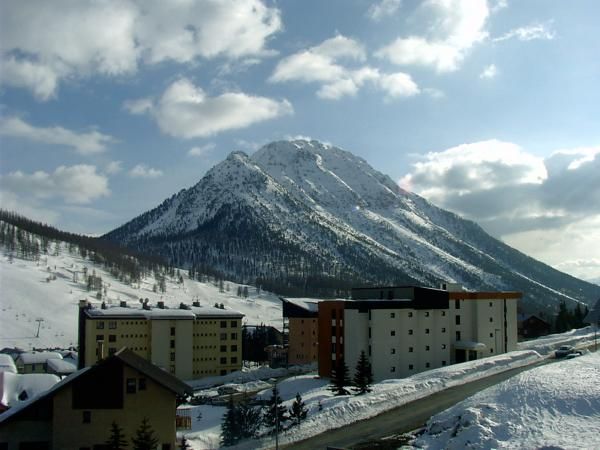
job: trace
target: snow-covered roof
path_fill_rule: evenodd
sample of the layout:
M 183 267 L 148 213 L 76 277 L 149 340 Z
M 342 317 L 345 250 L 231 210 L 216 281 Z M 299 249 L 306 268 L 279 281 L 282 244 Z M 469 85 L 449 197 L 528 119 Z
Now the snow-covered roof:
M 62 360 L 62 355 L 57 352 L 27 352 L 20 354 L 16 361 L 26 364 L 36 364 L 45 363 L 51 359 L 58 359 Z
M 282 298 L 283 300 L 293 304 L 308 311 L 314 312 L 318 312 L 318 303 L 322 300 L 310 298 Z
M 170 308 L 154 308 L 146 309 L 140 308 L 115 306 L 104 309 L 100 308 L 90 308 L 85 310 L 87 315 L 92 318 L 138 318 L 150 320 L 171 319 L 187 319 L 192 320 L 198 317 L 241 317 L 244 315 L 234 310 L 216 308 L 212 306 L 191 306 L 190 309 Z
M 9 355 L 4 354 L 0 354 L 0 372 L 6 372 L 17 373 L 17 371 L 13 358 Z
M 63 374 L 69 374 L 75 372 L 77 368 L 74 363 L 64 360 L 55 359 L 51 359 L 47 361 L 48 369 L 53 371 L 54 373 Z
M 6 406 L 12 407 L 33 398 L 42 393 L 47 391 L 60 381 L 60 378 L 55 375 L 49 374 L 17 374 L 3 371 L 0 375 L 0 393 L 1 403 Z

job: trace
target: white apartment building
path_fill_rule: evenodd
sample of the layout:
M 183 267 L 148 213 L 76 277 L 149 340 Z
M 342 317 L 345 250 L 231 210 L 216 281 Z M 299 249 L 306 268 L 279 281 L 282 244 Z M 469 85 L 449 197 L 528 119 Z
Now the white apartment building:
M 522 294 L 515 292 L 464 292 L 457 286 L 446 286 L 451 290 L 416 287 L 393 287 L 352 289 L 352 300 L 322 301 L 319 305 L 319 374 L 327 377 L 342 358 L 352 372 L 362 350 L 370 358 L 375 381 L 409 376 L 419 372 L 451 364 L 495 355 L 516 349 L 517 337 L 517 302 Z

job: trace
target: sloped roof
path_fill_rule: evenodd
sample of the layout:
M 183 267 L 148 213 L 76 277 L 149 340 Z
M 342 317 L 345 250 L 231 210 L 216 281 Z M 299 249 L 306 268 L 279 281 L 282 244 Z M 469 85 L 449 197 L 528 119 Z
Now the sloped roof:
M 20 361 L 24 364 L 36 364 L 45 363 L 51 359 L 58 359 L 62 360 L 63 358 L 61 354 L 57 352 L 47 352 L 43 351 L 41 352 L 25 352 L 19 355 L 16 361 Z
M 18 405 L 28 399 L 34 398 L 38 395 L 47 391 L 59 382 L 60 378 L 52 374 L 19 374 L 8 372 L 4 372 L 0 374 L 0 403 L 10 407 Z M 24 392 L 26 396 L 22 397 Z
M 8 372 L 17 373 L 16 365 L 15 364 L 13 358 L 9 355 L 4 354 L 0 354 L 0 372 Z
M 48 369 L 51 369 L 54 373 L 63 374 L 69 374 L 77 371 L 76 365 L 71 362 L 65 360 L 57 359 L 51 359 L 47 361 Z

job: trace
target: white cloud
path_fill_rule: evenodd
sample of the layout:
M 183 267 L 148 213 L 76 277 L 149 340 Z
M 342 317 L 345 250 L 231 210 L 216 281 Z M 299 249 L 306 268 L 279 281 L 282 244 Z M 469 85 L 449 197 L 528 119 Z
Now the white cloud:
M 230 92 L 213 97 L 209 97 L 201 88 L 194 85 L 189 80 L 182 78 L 169 86 L 158 101 L 143 110 L 152 115 L 163 132 L 172 136 L 184 138 L 207 137 L 227 130 L 243 128 L 256 123 L 293 113 L 293 108 L 287 100 L 277 101 L 268 98 L 248 95 L 244 93 Z
M 383 74 L 377 69 L 369 66 L 347 67 L 348 62 L 363 62 L 365 58 L 365 52 L 363 46 L 355 40 L 338 35 L 318 45 L 291 55 L 284 58 L 279 62 L 269 80 L 273 82 L 283 82 L 296 81 L 306 83 L 317 83 L 321 85 L 317 92 L 317 96 L 324 99 L 336 100 L 346 96 L 354 96 L 367 83 L 386 93 L 388 98 L 408 97 L 420 93 L 419 88 L 409 75 L 401 72 L 389 74 Z
M 494 39 L 494 41 L 502 41 L 515 38 L 521 41 L 540 40 L 553 40 L 555 37 L 555 33 L 551 28 L 551 23 L 541 24 L 543 23 L 535 23 L 528 26 L 516 28 L 509 31 L 503 35 Z
M 402 0 L 379 0 L 381 1 L 372 4 L 369 8 L 367 12 L 367 17 L 376 22 L 377 22 L 388 16 L 394 15 L 400 7 L 402 3 Z
M 591 163 L 595 161 L 596 156 L 600 154 L 600 146 L 596 147 L 583 147 L 571 149 L 559 150 L 555 151 L 551 156 L 560 156 L 562 155 L 575 158 L 571 160 L 567 167 L 568 170 L 574 170 L 578 169 L 583 165 L 587 163 Z
M 422 89 L 423 93 L 429 96 L 434 99 L 441 99 L 446 97 L 445 93 L 441 90 L 436 88 L 426 88 Z
M 147 113 L 151 111 L 153 107 L 153 103 L 152 99 L 148 98 L 139 98 L 141 99 L 129 100 L 125 101 L 123 105 L 124 109 L 125 109 L 132 114 L 141 115 Z
M 52 174 L 44 171 L 37 171 L 31 174 L 27 174 L 20 171 L 12 172 L 2 176 L 0 180 L 4 188 L 20 196 L 33 196 L 40 199 L 59 197 L 68 203 L 83 204 L 89 203 L 93 200 L 110 194 L 107 178 L 103 175 L 96 173 L 96 167 L 89 165 L 76 165 L 72 166 L 60 166 Z
M 122 171 L 122 161 L 110 161 L 106 166 L 105 170 L 107 174 L 113 175 Z
M 497 67 L 493 64 L 489 64 L 491 65 L 486 66 L 482 72 L 480 73 L 479 78 L 484 79 L 491 79 L 495 78 L 498 72 Z
M 265 47 L 269 37 L 280 30 L 282 26 L 279 9 L 268 7 L 260 0 L 235 0 L 224 2 L 213 0 L 196 0 L 169 2 L 144 0 L 104 1 L 83 1 L 57 0 L 52 2 L 31 0 L 26 2 L 8 2 L 3 5 L 0 21 L 0 56 L 3 68 L 0 82 L 5 85 L 30 89 L 39 100 L 47 100 L 55 96 L 60 82 L 72 78 L 99 74 L 109 76 L 134 74 L 142 61 L 151 64 L 166 61 L 189 63 L 198 58 L 214 58 L 220 56 L 227 58 L 260 57 L 270 54 Z
M 0 190 L 0 198 L 3 209 L 9 211 L 17 211 L 22 215 L 32 220 L 34 220 L 49 224 L 55 224 L 60 215 L 56 211 L 55 209 L 42 205 L 38 199 L 35 199 L 30 196 L 22 197 L 13 192 L 5 190 Z
M 0 120 L 0 135 L 25 139 L 46 144 L 56 145 L 60 145 L 73 148 L 77 152 L 83 155 L 87 155 L 102 152 L 106 149 L 106 145 L 116 141 L 113 137 L 101 133 L 96 130 L 84 133 L 79 133 L 57 126 L 44 128 L 31 125 L 16 116 Z
M 211 143 L 200 146 L 195 146 L 190 149 L 187 154 L 190 156 L 198 157 L 206 155 L 208 153 L 216 147 L 214 143 Z
M 134 178 L 157 178 L 162 176 L 163 172 L 158 169 L 151 168 L 144 164 L 139 164 L 132 168 L 129 172 L 130 176 Z
M 467 2 L 459 0 L 429 0 L 421 5 L 417 14 L 427 19 L 429 23 L 427 36 L 413 36 L 400 37 L 376 52 L 377 56 L 398 65 L 415 65 L 431 67 L 440 72 L 448 72 L 458 70 L 467 53 L 475 44 L 484 40 L 488 36 L 485 27 L 490 12 L 486 0 L 472 0 Z

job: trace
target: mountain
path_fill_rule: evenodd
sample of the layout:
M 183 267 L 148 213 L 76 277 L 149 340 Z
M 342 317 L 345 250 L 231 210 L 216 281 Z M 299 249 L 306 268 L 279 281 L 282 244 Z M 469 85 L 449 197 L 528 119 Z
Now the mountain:
M 457 282 L 469 289 L 519 290 L 525 293 L 523 305 L 526 311 L 535 312 L 556 308 L 560 301 L 591 303 L 600 293 L 599 287 L 565 274 L 531 258 L 490 236 L 476 224 L 435 206 L 416 194 L 404 191 L 389 177 L 375 170 L 364 160 L 336 147 L 313 141 L 274 141 L 250 156 L 234 151 L 222 162 L 211 169 L 195 186 L 181 191 L 158 206 L 102 237 L 137 250 L 160 255 L 179 267 L 210 267 L 241 282 L 254 282 L 281 294 L 326 296 L 344 295 L 351 286 L 381 284 L 415 284 L 435 286 L 444 281 Z

